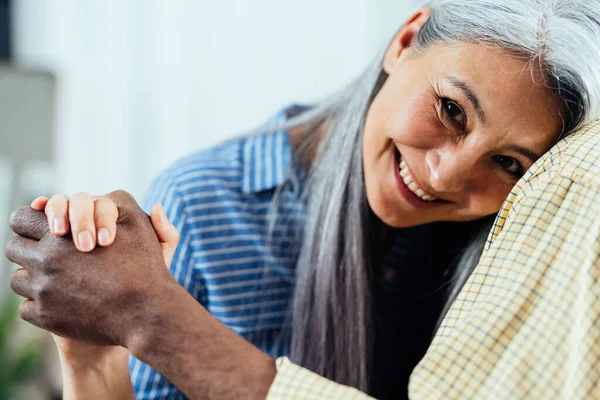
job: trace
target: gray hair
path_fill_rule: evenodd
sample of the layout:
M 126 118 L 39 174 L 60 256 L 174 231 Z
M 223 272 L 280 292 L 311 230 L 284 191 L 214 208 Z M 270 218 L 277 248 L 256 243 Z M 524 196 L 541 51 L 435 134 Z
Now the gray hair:
M 298 152 L 299 157 L 318 146 L 318 153 L 310 169 L 303 196 L 307 203 L 306 222 L 300 233 L 303 239 L 297 264 L 297 280 L 292 307 L 291 340 L 291 359 L 325 377 L 367 391 L 369 386 L 372 339 L 370 278 L 374 256 L 373 226 L 380 223 L 369 208 L 366 196 L 362 164 L 362 144 L 364 120 L 372 100 L 387 78 L 379 58 L 361 77 L 342 91 L 308 112 L 290 121 L 286 128 L 331 121 L 326 137 L 316 139 L 309 134 Z M 537 63 L 543 69 L 547 86 L 565 101 L 567 113 L 564 117 L 564 135 L 600 115 L 600 0 L 435 0 L 430 2 L 432 16 L 418 33 L 415 46 L 417 50 L 424 50 L 437 43 L 468 42 L 497 47 Z M 481 254 L 491 219 L 487 217 L 481 232 L 475 235 L 454 271 L 448 305 L 452 301 L 476 265 Z M 276 193 L 274 202 L 280 201 Z

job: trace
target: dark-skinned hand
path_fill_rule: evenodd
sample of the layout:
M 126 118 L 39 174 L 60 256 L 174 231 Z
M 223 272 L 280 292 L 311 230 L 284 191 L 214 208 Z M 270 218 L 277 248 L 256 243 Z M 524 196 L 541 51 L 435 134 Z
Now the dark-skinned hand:
M 276 371 L 274 360 L 218 321 L 173 279 L 166 268 L 158 237 L 148 217 L 127 193 L 115 192 L 106 196 L 117 205 L 118 213 L 116 236 L 110 245 L 83 252 L 76 248 L 70 235 L 56 236 L 50 231 L 46 214 L 29 207 L 20 208 L 12 214 L 10 224 L 17 236 L 7 241 L 6 254 L 9 259 L 22 267 L 12 274 L 10 284 L 13 291 L 28 299 L 20 307 L 21 317 L 32 324 L 61 336 L 100 345 L 119 345 L 128 348 L 134 356 L 156 369 L 192 399 L 216 398 L 223 399 L 264 399 L 274 378 Z
M 18 235 L 9 240 L 6 247 L 6 258 L 22 267 L 12 274 L 10 284 L 12 291 L 28 299 L 20 306 L 20 314 L 23 319 L 41 328 L 65 337 L 103 345 L 126 345 L 134 338 L 136 331 L 149 322 L 143 320 L 149 315 L 156 315 L 156 307 L 160 308 L 161 295 L 171 292 L 165 289 L 178 285 L 166 268 L 158 238 L 148 217 L 129 194 L 119 191 L 107 195 L 118 207 L 118 229 L 114 243 L 107 247 L 98 247 L 87 253 L 78 251 L 70 236 L 58 237 L 50 232 L 45 214 L 30 207 L 22 207 L 11 214 L 10 227 Z

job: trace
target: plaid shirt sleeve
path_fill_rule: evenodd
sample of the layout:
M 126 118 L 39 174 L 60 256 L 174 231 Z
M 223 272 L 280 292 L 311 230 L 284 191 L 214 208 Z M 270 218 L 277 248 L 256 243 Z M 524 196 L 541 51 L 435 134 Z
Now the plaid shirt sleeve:
M 282 357 L 277 360 L 277 373 L 266 400 L 367 400 L 372 398 L 354 388 L 341 385 L 320 376 L 291 362 L 286 357 Z
M 409 389 L 410 399 L 518 399 L 535 398 L 600 399 L 600 122 L 582 129 L 556 145 L 534 165 L 514 188 L 500 211 L 481 260 L 444 319 L 427 353 L 412 374 Z M 279 370 L 267 399 L 369 399 L 364 395 L 329 381 L 284 360 L 278 360 Z

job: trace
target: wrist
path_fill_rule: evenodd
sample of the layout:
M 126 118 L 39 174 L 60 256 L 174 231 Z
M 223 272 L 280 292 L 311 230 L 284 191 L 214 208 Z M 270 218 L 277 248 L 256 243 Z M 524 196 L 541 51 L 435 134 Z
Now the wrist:
M 109 357 L 99 350 L 79 350 L 76 352 L 66 352 L 59 350 L 58 352 L 62 368 L 67 371 L 80 372 L 100 371 L 105 364 L 106 364 Z
M 63 357 L 61 354 L 61 370 L 63 386 L 63 398 L 67 400 L 75 400 L 83 398 L 91 392 L 90 388 L 93 388 L 93 391 L 99 393 L 110 393 L 110 387 L 104 375 L 103 363 L 96 359 L 91 362 L 85 362 L 83 359 L 71 357 Z
M 164 282 L 161 288 L 155 286 L 155 293 L 159 293 L 161 296 L 148 296 L 144 299 L 143 304 L 136 304 L 136 314 L 130 319 L 129 328 L 125 333 L 122 345 L 130 351 L 132 355 L 141 360 L 145 355 L 150 354 L 161 344 L 161 338 L 166 330 L 170 329 L 169 322 L 178 317 L 172 314 L 182 312 L 185 303 L 189 302 L 190 296 L 185 289 L 174 280 L 171 282 Z M 176 310 L 178 304 L 182 309 Z
M 96 374 L 109 374 L 118 367 L 122 370 L 121 366 L 127 362 L 129 351 L 125 348 L 118 346 L 113 346 L 101 347 L 99 346 L 95 348 L 85 349 L 79 349 L 75 352 L 58 351 L 62 370 L 71 375 L 88 375 L 92 376 Z
M 160 303 L 143 308 L 150 310 L 145 318 L 140 318 L 140 325 L 127 337 L 127 347 L 135 357 L 156 369 L 190 398 L 225 399 L 245 398 L 250 399 L 264 399 L 276 374 L 275 361 L 217 320 L 182 287 L 177 284 L 166 287 Z
M 97 398 L 124 399 L 130 400 L 134 398 L 128 370 L 128 359 L 129 351 L 123 347 L 113 346 L 109 347 L 101 347 L 101 351 L 80 351 L 67 354 L 59 351 L 63 381 L 63 399 L 70 400 L 89 399 L 91 393 L 98 394 Z

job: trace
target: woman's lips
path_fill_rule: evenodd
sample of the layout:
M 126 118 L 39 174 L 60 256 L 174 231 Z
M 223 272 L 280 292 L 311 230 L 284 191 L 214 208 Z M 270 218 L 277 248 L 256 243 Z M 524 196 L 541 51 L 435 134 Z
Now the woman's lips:
M 404 182 L 412 192 L 422 199 L 426 201 L 433 201 L 437 198 L 424 191 L 424 190 L 414 178 L 409 168 L 404 159 L 400 156 L 399 171 L 400 175 Z
M 399 152 L 395 150 L 394 165 L 394 173 L 396 178 L 397 186 L 401 195 L 411 204 L 416 207 L 423 208 L 430 208 L 440 204 L 439 203 L 444 201 L 437 199 L 438 200 L 428 201 L 423 199 L 416 195 L 406 184 L 403 179 L 400 175 L 399 164 L 401 160 L 401 156 Z

